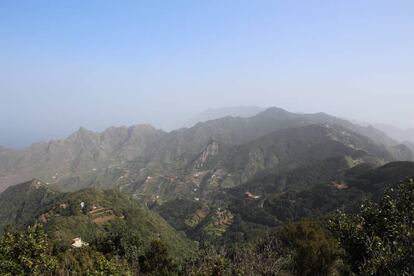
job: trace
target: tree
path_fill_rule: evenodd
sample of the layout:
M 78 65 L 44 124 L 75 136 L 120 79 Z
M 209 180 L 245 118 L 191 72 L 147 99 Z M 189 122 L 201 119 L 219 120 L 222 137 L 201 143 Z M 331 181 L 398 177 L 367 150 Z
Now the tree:
M 340 251 L 337 241 L 324 229 L 320 225 L 314 221 L 309 220 L 305 220 L 297 223 L 289 223 L 282 228 L 279 233 L 279 238 L 282 246 L 283 246 L 290 251 L 293 257 L 294 269 L 299 275 L 327 275 L 340 256 Z
M 0 275 L 51 275 L 57 266 L 57 259 L 51 255 L 51 248 L 48 242 L 47 236 L 40 226 L 35 226 L 24 232 L 12 232 L 6 231 L 3 235 L 0 241 Z
M 231 269 L 228 261 L 226 258 L 224 250 L 216 248 L 209 247 L 205 247 L 200 249 L 197 255 L 185 261 L 183 271 L 183 275 L 196 276 L 212 276 L 227 275 L 231 275 Z
M 399 184 L 396 188 L 392 188 L 386 191 L 379 203 L 369 202 L 362 203 L 359 213 L 353 215 L 349 215 L 339 212 L 329 220 L 329 227 L 340 242 L 346 252 L 347 260 L 354 272 L 363 275 L 414 275 L 414 247 L 412 246 L 414 242 L 414 183 L 413 179 L 409 179 Z
M 285 257 L 281 255 L 280 243 L 276 235 L 273 233 L 252 242 L 229 245 L 219 247 L 215 247 L 207 245 L 203 245 L 195 256 L 188 259 L 184 262 L 184 267 L 182 275 L 199 276 L 246 275 L 292 275 L 290 270 L 292 262 L 290 256 Z
M 134 270 L 139 270 L 139 262 L 138 264 L 139 257 L 144 253 L 143 247 L 144 249 L 143 243 L 138 234 L 132 231 L 127 229 L 121 228 L 99 237 L 94 241 L 92 243 L 93 247 L 98 251 L 105 255 L 109 254 L 119 258 L 125 259 Z
M 150 246 L 145 255 L 141 256 L 139 260 L 140 268 L 142 273 L 146 275 L 178 275 L 179 269 L 178 265 L 174 263 L 174 262 L 169 256 L 168 251 L 164 243 L 159 240 L 155 240 L 151 242 Z
M 86 247 L 82 248 L 78 248 L 73 250 L 69 249 L 59 255 L 59 265 L 56 271 L 56 275 L 133 275 L 128 266 L 123 260 L 118 260 L 111 256 L 110 255 L 106 256 L 90 247 Z

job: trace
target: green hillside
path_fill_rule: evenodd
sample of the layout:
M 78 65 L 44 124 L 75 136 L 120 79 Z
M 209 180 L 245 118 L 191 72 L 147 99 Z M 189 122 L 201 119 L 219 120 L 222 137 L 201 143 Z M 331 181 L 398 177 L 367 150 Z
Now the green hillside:
M 106 235 L 123 231 L 127 231 L 139 236 L 145 249 L 153 240 L 160 239 L 174 255 L 183 257 L 195 249 L 195 245 L 171 227 L 157 214 L 140 204 L 129 196 L 113 190 L 104 191 L 92 189 L 85 189 L 72 193 L 62 193 L 51 190 L 47 185 L 37 180 L 11 187 L 0 195 L 1 217 L 1 230 L 8 224 L 18 229 L 23 229 L 35 223 L 43 225 L 46 232 L 53 241 L 69 249 L 73 239 L 78 237 L 87 242 L 91 242 Z
M 35 178 L 34 180 L 8 188 L 7 190 L 0 194 L 0 233 L 6 225 L 12 225 L 18 228 L 24 228 L 34 223 L 39 215 L 47 210 L 62 194 L 49 188 L 45 183 Z

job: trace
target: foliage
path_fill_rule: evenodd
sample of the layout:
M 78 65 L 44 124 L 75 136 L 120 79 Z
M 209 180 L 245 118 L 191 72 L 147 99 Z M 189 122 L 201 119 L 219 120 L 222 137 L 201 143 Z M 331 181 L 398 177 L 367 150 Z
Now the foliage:
M 143 254 L 144 246 L 141 237 L 137 233 L 132 230 L 121 227 L 114 231 L 99 237 L 92 242 L 92 246 L 98 251 L 105 255 L 109 254 L 117 258 L 121 258 L 126 260 L 134 270 L 139 270 L 139 265 L 138 261 L 140 256 Z
M 290 255 L 283 256 L 283 251 L 280 245 L 280 241 L 275 233 L 257 240 L 246 243 L 235 245 L 227 245 L 219 247 L 212 247 L 207 245 L 203 245 L 198 254 L 184 263 L 183 272 L 184 275 L 274 275 L 291 275 L 292 260 Z
M 178 275 L 179 271 L 179 267 L 178 266 L 169 255 L 168 251 L 165 245 L 159 240 L 155 240 L 151 243 L 150 247 L 145 254 L 139 258 L 139 261 L 141 272 L 147 275 Z
M 55 257 L 51 255 L 51 251 L 47 237 L 42 228 L 38 226 L 30 228 L 24 232 L 12 232 L 6 231 L 3 235 L 0 241 L 0 275 L 44 275 L 51 274 L 56 267 L 57 261 Z
M 317 223 L 315 221 L 307 220 L 299 222 L 286 224 L 280 231 L 278 235 L 282 245 L 292 252 L 295 271 L 300 275 L 327 275 L 330 271 L 340 255 L 340 251 L 336 240 Z
M 85 247 L 72 250 L 68 250 L 58 255 L 59 261 L 55 274 L 62 275 L 133 275 L 124 261 L 116 259 L 110 256 L 105 256 L 100 252 L 94 250 L 91 248 Z
M 197 256 L 187 260 L 184 265 L 183 271 L 185 275 L 196 276 L 197 275 L 203 276 L 229 275 L 231 274 L 231 270 L 229 262 L 226 258 L 224 250 L 217 249 L 210 247 L 206 247 L 198 252 Z
M 414 184 L 412 178 L 399 184 L 396 188 L 389 189 L 384 195 L 379 203 L 367 202 L 362 205 L 359 214 L 351 215 L 339 212 L 330 220 L 330 228 L 341 243 L 346 252 L 347 259 L 351 267 L 354 272 L 363 275 L 412 275 L 414 272 L 414 250 L 413 246 L 414 240 Z

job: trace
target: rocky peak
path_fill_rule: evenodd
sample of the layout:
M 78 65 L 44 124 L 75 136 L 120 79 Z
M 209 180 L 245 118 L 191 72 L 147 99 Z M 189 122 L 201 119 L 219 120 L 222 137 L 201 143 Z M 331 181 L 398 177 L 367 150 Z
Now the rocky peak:
M 93 132 L 83 127 L 80 127 L 80 128 L 66 139 L 66 141 L 70 142 L 74 142 L 81 141 L 87 139 L 91 139 L 96 138 L 96 133 Z
M 293 113 L 291 113 L 281 108 L 275 107 L 271 107 L 260 113 L 255 116 L 255 117 L 260 118 L 279 119 L 286 119 L 298 117 L 298 115 Z

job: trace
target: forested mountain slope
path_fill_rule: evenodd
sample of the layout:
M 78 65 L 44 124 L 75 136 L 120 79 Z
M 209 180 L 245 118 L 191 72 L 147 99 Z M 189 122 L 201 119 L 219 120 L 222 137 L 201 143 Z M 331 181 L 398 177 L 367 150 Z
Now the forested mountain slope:
M 176 199 L 154 207 L 167 221 L 177 229 L 186 232 L 189 237 L 200 240 L 220 243 L 238 242 L 247 241 L 279 227 L 288 222 L 308 218 L 314 218 L 326 216 L 337 210 L 342 210 L 351 213 L 359 209 L 361 203 L 368 199 L 376 201 L 381 198 L 385 190 L 392 187 L 407 178 L 414 176 L 414 162 L 393 162 L 377 168 L 365 163 L 346 170 L 341 174 L 334 175 L 327 173 L 335 166 L 332 166 L 325 170 L 326 176 L 322 175 L 324 170 L 315 170 L 311 167 L 308 171 L 302 170 L 281 181 L 281 176 L 274 174 L 261 176 L 236 187 L 221 190 L 211 194 L 208 201 L 196 201 L 189 199 Z M 301 172 L 305 175 L 296 175 Z
M 101 191 L 93 189 L 85 189 L 72 193 L 64 193 L 51 190 L 46 184 L 36 179 L 29 182 L 10 187 L 0 195 L 0 233 L 9 225 L 17 229 L 23 230 L 29 226 L 41 223 L 51 239 L 65 247 L 70 248 L 74 238 L 81 238 L 85 241 L 89 242 L 111 233 L 116 233 L 124 231 L 139 236 L 144 246 L 148 246 L 152 240 L 160 239 L 165 243 L 169 250 L 179 257 L 191 252 L 195 248 L 195 244 L 186 239 L 183 235 L 177 232 L 157 214 L 126 195 L 113 190 Z

